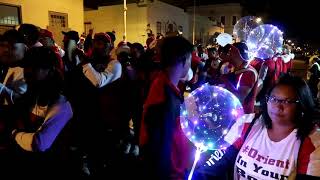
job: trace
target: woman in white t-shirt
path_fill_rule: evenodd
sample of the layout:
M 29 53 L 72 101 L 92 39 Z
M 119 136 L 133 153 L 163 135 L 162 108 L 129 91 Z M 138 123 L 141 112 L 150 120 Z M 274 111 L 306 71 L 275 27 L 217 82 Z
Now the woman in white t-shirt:
M 263 104 L 263 111 L 261 116 L 256 116 L 253 114 L 247 114 L 240 118 L 230 131 L 233 135 L 227 135 L 225 140 L 232 144 L 226 151 L 222 159 L 216 162 L 212 166 L 207 162 L 205 167 L 201 167 L 196 175 L 199 179 L 203 178 L 203 174 L 209 174 L 210 178 L 206 177 L 206 179 L 222 179 L 221 174 L 226 174 L 228 168 L 233 167 L 234 171 L 233 179 L 237 180 L 252 179 L 262 180 L 285 179 L 320 179 L 320 132 L 318 127 L 313 120 L 314 109 L 315 107 L 310 90 L 305 81 L 300 78 L 287 75 L 279 79 L 279 81 L 271 90 Z

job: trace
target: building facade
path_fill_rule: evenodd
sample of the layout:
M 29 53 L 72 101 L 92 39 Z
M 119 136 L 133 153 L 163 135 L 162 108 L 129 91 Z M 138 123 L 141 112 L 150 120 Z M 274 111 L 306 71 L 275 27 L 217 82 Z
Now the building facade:
M 192 41 L 193 23 L 193 16 L 183 9 L 163 2 L 158 0 L 140 0 L 139 3 L 132 3 L 127 5 L 127 40 L 130 42 L 138 42 L 145 45 L 147 34 L 151 32 L 156 35 L 159 34 L 166 35 L 169 31 L 180 32 L 186 38 Z M 116 44 L 123 40 L 124 29 L 123 10 L 123 4 L 118 5 L 106 6 L 99 7 L 97 10 L 86 10 L 84 14 L 85 22 L 89 27 L 94 29 L 94 32 L 98 32 L 115 31 L 117 37 Z M 207 38 L 211 24 L 211 22 L 208 18 L 197 15 L 196 18 L 196 39 L 203 39 Z
M 56 0 L 52 1 L 46 0 L 0 0 L 0 33 L 3 33 L 7 29 L 13 28 L 18 25 L 22 23 L 30 23 L 40 27 L 41 28 L 48 29 L 52 31 L 58 44 L 61 44 L 62 38 L 61 30 L 66 31 L 71 29 L 77 31 L 81 34 L 84 30 L 84 24 L 83 26 L 84 19 L 83 0 Z
M 201 16 L 208 17 L 213 23 L 216 28 L 212 29 L 212 31 L 210 31 L 210 35 L 216 33 L 213 31 L 222 31 L 223 28 L 225 33 L 227 33 L 232 34 L 234 25 L 235 25 L 238 20 L 243 16 L 244 10 L 240 3 L 224 3 L 222 4 L 218 4 L 197 6 L 196 9 L 196 14 L 200 15 Z M 187 8 L 187 12 L 192 13 L 193 13 L 193 7 Z M 219 27 L 221 28 L 220 30 Z

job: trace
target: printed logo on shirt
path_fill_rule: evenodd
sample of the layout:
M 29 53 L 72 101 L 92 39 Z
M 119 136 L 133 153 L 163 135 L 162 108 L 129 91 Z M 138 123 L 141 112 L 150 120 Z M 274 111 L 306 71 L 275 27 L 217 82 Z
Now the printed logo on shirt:
M 264 177 L 267 179 L 273 179 L 284 180 L 288 179 L 289 176 L 281 174 L 277 172 L 272 171 L 271 169 L 281 169 L 282 172 L 288 172 L 287 170 L 289 169 L 290 165 L 290 161 L 287 159 L 275 159 L 271 158 L 268 156 L 260 154 L 258 150 L 250 147 L 249 146 L 245 146 L 242 150 L 242 155 L 246 155 L 248 157 L 244 158 L 242 157 L 244 156 L 239 155 L 236 160 L 236 171 L 238 175 L 249 180 L 259 180 L 255 177 Z M 245 168 L 246 169 L 248 168 L 252 168 L 253 172 L 257 175 L 254 177 L 246 174 Z

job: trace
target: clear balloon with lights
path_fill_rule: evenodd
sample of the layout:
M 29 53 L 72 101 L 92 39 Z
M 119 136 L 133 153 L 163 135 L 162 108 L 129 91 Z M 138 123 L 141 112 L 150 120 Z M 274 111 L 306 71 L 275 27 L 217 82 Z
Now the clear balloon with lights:
M 238 20 L 234 27 L 233 32 L 233 34 L 237 40 L 238 41 L 243 41 L 243 42 L 247 41 L 248 36 L 251 31 L 252 30 L 258 26 L 262 24 L 263 24 L 261 18 L 253 16 L 245 16 Z
M 212 86 L 208 84 L 203 85 L 186 96 L 184 103 L 181 107 L 180 122 L 182 130 L 188 139 L 196 146 L 197 150 L 194 163 L 188 179 L 192 179 L 192 174 L 197 162 L 200 158 L 201 153 L 208 150 L 214 150 L 225 149 L 230 145 L 225 138 L 235 121 L 244 114 L 242 105 L 236 96 L 224 88 L 217 86 Z
M 283 48 L 283 32 L 279 30 L 276 26 L 269 24 L 265 24 L 257 27 L 251 31 L 249 35 L 247 40 L 247 44 L 249 51 L 249 55 L 254 58 L 267 59 L 271 58 L 277 53 L 281 53 Z
M 219 37 L 216 38 L 216 42 L 223 47 L 227 45 L 228 44 L 232 44 L 232 42 L 233 40 L 231 35 L 227 33 L 223 33 L 217 36 Z

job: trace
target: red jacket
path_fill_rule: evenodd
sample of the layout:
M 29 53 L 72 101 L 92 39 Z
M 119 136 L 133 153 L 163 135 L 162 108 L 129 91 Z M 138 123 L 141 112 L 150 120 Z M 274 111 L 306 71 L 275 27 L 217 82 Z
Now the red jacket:
M 184 134 L 180 126 L 180 104 L 182 103 L 183 99 L 180 92 L 176 86 L 174 86 L 164 73 L 160 73 L 158 77 L 154 81 L 152 85 L 147 99 L 144 105 L 144 110 L 140 134 L 140 144 L 142 148 L 142 157 L 148 168 L 149 178 L 156 179 L 183 179 L 184 177 L 185 170 L 190 167 L 190 163 L 189 159 L 192 158 L 190 152 L 192 147 L 189 141 Z

